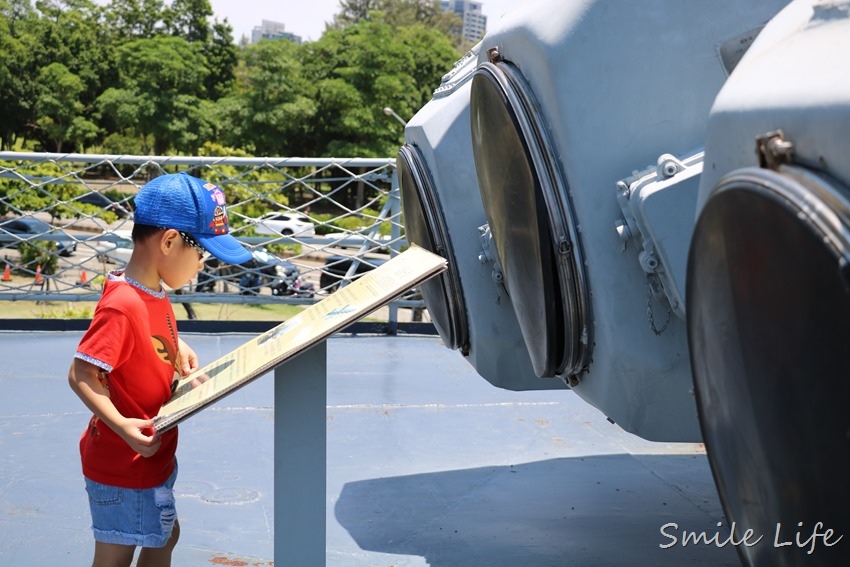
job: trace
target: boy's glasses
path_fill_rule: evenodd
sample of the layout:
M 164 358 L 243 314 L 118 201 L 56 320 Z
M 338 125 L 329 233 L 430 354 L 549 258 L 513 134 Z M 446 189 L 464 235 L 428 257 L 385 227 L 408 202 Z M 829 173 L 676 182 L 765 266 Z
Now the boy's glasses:
M 182 231 L 178 231 L 178 233 L 184 241 L 192 247 L 199 255 L 201 260 L 205 260 L 210 255 L 201 244 L 194 238 L 189 234 Z

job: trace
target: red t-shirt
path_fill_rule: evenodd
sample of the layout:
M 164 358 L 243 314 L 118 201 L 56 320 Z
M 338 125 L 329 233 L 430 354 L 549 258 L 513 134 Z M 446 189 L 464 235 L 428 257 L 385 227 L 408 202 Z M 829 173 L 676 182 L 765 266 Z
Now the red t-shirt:
M 76 356 L 103 369 L 102 380 L 108 390 L 110 399 L 122 416 L 130 418 L 153 419 L 171 395 L 171 386 L 178 363 L 177 329 L 173 309 L 165 293 L 151 290 L 135 282 L 130 283 L 120 278 L 120 273 L 111 273 L 107 280 L 90 326 L 79 344 Z M 177 427 L 162 434 L 162 444 L 151 458 L 142 457 L 108 426 L 93 416 L 79 443 L 84 476 L 103 484 L 137 489 L 152 488 L 165 482 L 174 470 L 177 441 Z

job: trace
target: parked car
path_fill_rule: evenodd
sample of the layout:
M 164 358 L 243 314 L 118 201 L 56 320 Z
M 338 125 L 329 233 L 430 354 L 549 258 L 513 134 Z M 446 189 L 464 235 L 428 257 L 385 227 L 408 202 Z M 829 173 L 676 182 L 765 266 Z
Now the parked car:
M 332 293 L 340 287 L 341 283 L 346 277 L 353 263 L 357 264 L 350 278 L 352 281 L 366 273 L 373 270 L 387 262 L 389 258 L 362 258 L 340 255 L 327 256 L 321 269 L 320 282 L 320 288 L 327 293 Z M 411 288 L 400 297 L 405 300 L 422 300 L 422 295 L 418 288 Z
M 321 269 L 320 282 L 320 288 L 330 293 L 339 288 L 342 281 L 346 276 L 353 263 L 357 264 L 352 273 L 351 280 L 355 279 L 361 275 L 372 270 L 385 263 L 388 259 L 369 259 L 363 258 L 359 259 L 349 256 L 337 255 L 327 256 Z
M 100 262 L 122 265 L 126 265 L 130 258 L 133 248 L 133 244 L 130 230 L 117 230 L 115 231 L 104 231 L 102 235 L 112 234 L 113 238 L 109 240 L 104 240 L 98 241 L 94 246 L 95 256 Z
M 16 218 L 7 220 L 0 221 L 0 236 L 4 236 L 8 238 L 9 236 L 18 237 L 22 239 L 28 239 L 35 236 L 48 234 L 54 231 L 54 227 L 48 223 L 40 219 L 34 218 Z M 56 241 L 56 251 L 61 256 L 71 256 L 76 250 L 77 243 L 74 240 L 66 239 Z M 2 247 L 17 248 L 20 242 L 17 238 L 10 242 L 5 239 Z M 43 240 L 34 242 L 34 243 L 47 242 Z
M 122 219 L 128 218 L 132 214 L 128 204 L 115 201 L 107 195 L 99 192 L 90 192 L 74 199 L 73 201 L 97 206 L 105 210 L 112 212 Z
M 239 287 L 240 294 L 249 295 L 258 294 L 263 286 L 268 286 L 273 295 L 281 295 L 312 297 L 314 293 L 313 285 L 303 281 L 300 274 L 300 269 L 293 263 L 282 259 L 262 248 L 250 249 L 252 259 L 245 263 L 238 265 L 224 264 L 214 257 L 207 260 L 204 269 L 198 275 L 196 292 L 214 292 L 217 277 Z
M 315 226 L 312 220 L 305 213 L 291 212 L 274 212 L 266 213 L 256 220 L 255 230 L 258 234 L 309 237 L 315 236 Z

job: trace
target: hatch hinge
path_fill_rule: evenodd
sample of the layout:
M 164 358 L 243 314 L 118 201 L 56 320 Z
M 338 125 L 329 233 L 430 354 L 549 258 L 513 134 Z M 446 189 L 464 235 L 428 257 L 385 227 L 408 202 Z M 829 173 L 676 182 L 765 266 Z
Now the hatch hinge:
M 784 138 L 785 137 L 781 129 L 761 135 L 756 138 L 756 152 L 758 156 L 760 167 L 776 171 L 782 165 L 790 163 L 793 159 L 794 153 L 794 147 L 792 143 Z

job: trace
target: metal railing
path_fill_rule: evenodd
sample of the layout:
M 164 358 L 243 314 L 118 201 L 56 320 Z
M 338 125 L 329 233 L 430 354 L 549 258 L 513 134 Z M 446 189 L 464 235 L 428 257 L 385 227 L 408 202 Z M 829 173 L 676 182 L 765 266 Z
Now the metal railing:
M 221 186 L 227 197 L 231 233 L 252 252 L 254 259 L 246 265 L 232 266 L 208 262 L 192 283 L 170 294 L 176 303 L 270 303 L 311 304 L 405 248 L 395 159 L 351 158 L 271 158 L 101 155 L 0 152 L 0 300 L 71 301 L 97 301 L 106 272 L 122 268 L 131 251 L 132 207 L 134 194 L 149 180 L 161 174 L 185 171 Z M 390 305 L 388 322 L 395 324 L 400 306 L 420 315 L 425 306 L 415 289 Z M 301 214 L 310 221 L 306 231 L 293 231 L 264 219 L 266 213 Z

